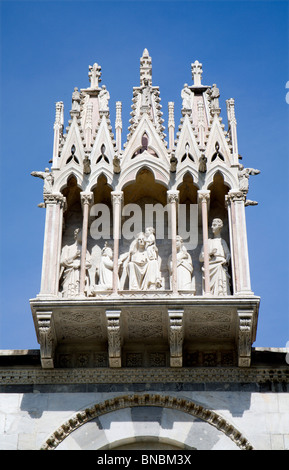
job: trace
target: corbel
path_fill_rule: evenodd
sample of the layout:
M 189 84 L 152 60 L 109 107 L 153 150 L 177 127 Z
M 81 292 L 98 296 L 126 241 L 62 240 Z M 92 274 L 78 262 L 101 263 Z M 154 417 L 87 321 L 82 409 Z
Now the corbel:
M 120 320 L 121 310 L 106 310 L 107 327 L 108 347 L 109 366 L 113 368 L 116 367 L 121 367 L 121 350 L 122 340 L 121 335 Z
M 44 369 L 54 368 L 54 354 L 57 342 L 56 337 L 53 321 L 52 312 L 44 312 L 36 312 L 37 323 L 38 335 L 38 339 L 40 346 L 41 364 Z
M 169 326 L 169 334 L 170 356 L 170 367 L 182 367 L 183 361 L 183 341 L 184 335 L 183 320 L 183 316 L 184 310 L 168 310 Z
M 238 310 L 239 329 L 238 336 L 238 367 L 250 367 L 251 363 L 251 357 L 252 337 L 253 315 L 253 310 Z

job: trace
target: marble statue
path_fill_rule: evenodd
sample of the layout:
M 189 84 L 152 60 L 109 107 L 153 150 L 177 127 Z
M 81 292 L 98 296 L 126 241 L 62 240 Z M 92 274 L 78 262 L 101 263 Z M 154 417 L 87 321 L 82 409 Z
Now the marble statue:
M 183 243 L 183 240 L 181 236 L 177 235 L 176 239 L 177 259 L 177 282 L 178 290 L 194 290 L 192 275 L 193 273 L 193 266 L 191 257 Z M 172 276 L 172 272 L 173 268 L 172 263 L 172 255 L 170 255 L 168 262 L 168 267 L 170 276 Z
M 62 250 L 60 264 L 61 269 L 60 272 L 60 280 L 62 291 L 63 297 L 76 297 L 79 293 L 80 276 L 81 256 L 81 231 L 78 227 L 74 232 L 74 243 L 71 245 L 65 245 Z M 86 269 L 89 269 L 91 265 L 90 255 L 87 250 L 86 257 Z M 86 277 L 86 292 L 88 282 Z
M 108 103 L 110 98 L 110 95 L 105 85 L 103 85 L 99 94 L 100 111 L 109 111 Z
M 239 164 L 238 178 L 239 180 L 239 189 L 245 194 L 247 194 L 249 189 L 249 179 L 250 175 L 256 175 L 260 173 L 260 170 L 255 169 L 251 168 L 246 168 L 241 164 Z
M 176 157 L 174 152 L 172 152 L 170 159 L 170 171 L 172 172 L 176 172 L 178 161 L 178 159 Z
M 99 287 L 103 290 L 107 290 L 112 289 L 113 279 L 113 251 L 111 247 L 106 241 L 105 244 L 101 252 L 101 258 L 98 272 L 99 276 L 99 284 L 98 282 Z
M 202 154 L 199 159 L 199 172 L 204 173 L 207 171 L 207 157 L 203 154 Z
M 221 219 L 215 218 L 212 222 L 212 230 L 214 238 L 208 238 L 209 267 L 210 289 L 211 295 L 218 296 L 230 295 L 230 276 L 228 272 L 228 264 L 230 260 L 230 252 L 226 242 L 221 238 L 221 234 L 223 223 Z M 202 262 L 204 262 L 204 249 L 202 248 L 199 259 Z M 203 272 L 203 282 L 204 280 L 204 268 L 202 268 Z
M 160 270 L 160 260 L 157 247 L 155 243 L 154 229 L 148 228 L 145 233 L 140 232 L 134 241 L 131 243 L 129 251 L 120 257 L 119 264 L 123 270 L 123 274 L 121 278 L 121 285 L 124 286 L 125 278 L 127 274 L 129 281 L 129 290 L 152 290 L 162 288 L 162 282 Z
M 113 167 L 114 173 L 115 173 L 119 174 L 121 170 L 121 161 L 118 155 L 114 155 L 113 160 Z
M 149 259 L 152 260 L 158 259 L 158 249 L 156 245 L 155 238 L 155 229 L 152 227 L 148 227 L 145 231 L 145 237 L 146 249 L 148 256 Z
M 79 112 L 80 110 L 80 103 L 81 99 L 80 96 L 80 92 L 79 92 L 77 87 L 75 87 L 72 96 L 72 111 L 76 111 Z
M 86 154 L 83 161 L 83 170 L 84 174 L 88 174 L 87 175 L 91 173 L 91 166 L 89 157 Z
M 44 180 L 44 184 L 43 191 L 44 194 L 51 194 L 53 189 L 54 178 L 52 174 L 49 170 L 49 168 L 45 168 L 45 170 L 44 172 L 36 171 L 31 172 L 31 175 L 35 177 L 38 177 Z
M 191 101 L 192 93 L 189 87 L 188 86 L 185 82 L 184 87 L 181 93 L 182 103 L 182 109 L 190 110 L 191 108 Z
M 211 104 L 211 109 L 219 109 L 219 100 L 220 94 L 219 90 L 216 85 L 217 84 L 213 84 L 211 90 L 208 90 L 209 96 L 210 96 Z
M 141 107 L 146 107 L 146 108 L 150 106 L 150 98 L 151 100 L 150 92 L 150 88 L 149 83 L 147 79 L 144 79 L 144 85 L 142 88 L 141 103 Z

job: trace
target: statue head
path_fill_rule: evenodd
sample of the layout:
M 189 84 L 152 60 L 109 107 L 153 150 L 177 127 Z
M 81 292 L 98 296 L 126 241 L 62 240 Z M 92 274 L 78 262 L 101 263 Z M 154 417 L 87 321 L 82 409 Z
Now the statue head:
M 82 229 L 78 228 L 74 230 L 74 240 L 78 242 L 79 243 L 81 243 L 82 239 L 81 234 L 81 230 Z
M 144 249 L 145 247 L 145 234 L 142 232 L 140 232 L 137 236 L 137 248 Z
M 155 229 L 152 227 L 147 227 L 145 230 L 145 235 L 147 236 L 151 234 L 155 234 Z
M 223 222 L 220 218 L 217 218 L 213 219 L 211 228 L 212 228 L 213 235 L 218 234 L 221 232 L 223 226 Z
M 177 249 L 181 248 L 183 243 L 183 240 L 181 236 L 179 235 L 177 235 L 176 238 L 176 245 Z

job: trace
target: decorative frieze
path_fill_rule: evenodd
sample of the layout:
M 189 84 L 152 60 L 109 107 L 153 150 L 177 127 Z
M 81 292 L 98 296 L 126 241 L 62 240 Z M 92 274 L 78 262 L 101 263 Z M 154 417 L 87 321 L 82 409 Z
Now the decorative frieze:
M 64 384 L 122 384 L 145 383 L 190 383 L 194 384 L 227 383 L 250 383 L 255 384 L 278 383 L 289 384 L 289 371 L 285 364 L 284 368 L 264 367 L 253 368 L 247 367 L 184 367 L 180 368 L 164 367 L 157 369 L 153 367 L 133 369 L 123 368 L 112 369 L 111 367 L 84 368 L 56 369 L 51 370 L 35 368 L 0 368 L 0 377 L 1 385 L 51 385 L 55 384 L 59 385 Z

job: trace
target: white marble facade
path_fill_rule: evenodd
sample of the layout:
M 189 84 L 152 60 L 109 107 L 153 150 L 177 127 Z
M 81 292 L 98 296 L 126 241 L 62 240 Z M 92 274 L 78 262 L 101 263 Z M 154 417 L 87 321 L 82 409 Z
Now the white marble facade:
M 110 391 L 108 386 L 104 392 L 76 392 L 56 393 L 49 389 L 44 393 L 0 393 L 0 450 L 39 450 L 48 446 L 57 450 L 119 450 L 123 449 L 188 451 L 195 450 L 241 450 L 247 447 L 257 450 L 289 450 L 289 408 L 288 393 L 260 393 L 242 390 L 228 391 L 184 391 L 165 394 L 152 387 L 149 394 L 130 392 L 129 396 L 139 402 L 139 406 L 121 405 L 122 398 L 127 401 L 127 393 Z M 85 410 L 92 409 L 94 404 L 102 406 L 103 412 L 96 417 L 86 418 Z M 189 413 L 186 407 L 191 404 L 204 411 L 203 420 Z M 153 406 L 152 400 L 165 400 L 169 396 L 171 407 L 161 405 Z M 145 394 L 149 406 L 141 406 L 141 399 Z M 183 405 L 173 406 L 176 399 L 182 400 Z

